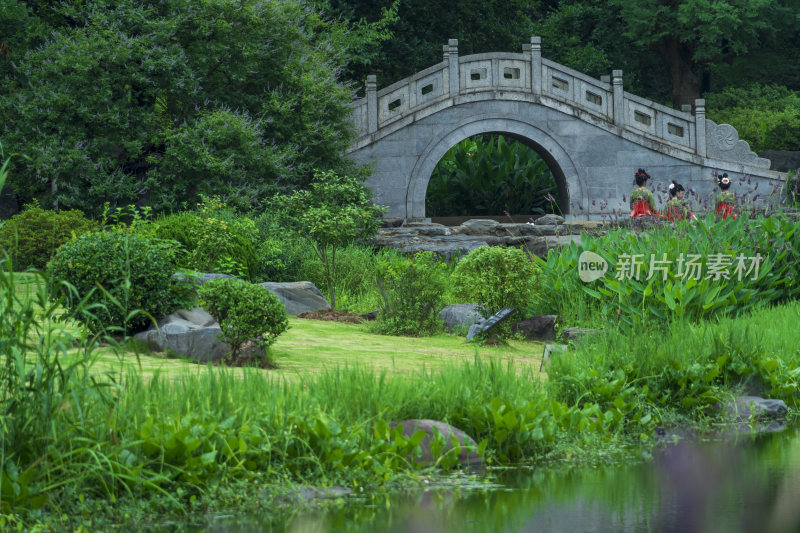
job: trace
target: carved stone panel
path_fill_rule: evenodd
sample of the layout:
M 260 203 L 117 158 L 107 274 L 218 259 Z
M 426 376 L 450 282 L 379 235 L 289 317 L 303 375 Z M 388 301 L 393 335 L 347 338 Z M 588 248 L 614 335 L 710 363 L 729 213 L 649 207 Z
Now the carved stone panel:
M 742 163 L 761 168 L 769 168 L 769 160 L 761 158 L 755 153 L 751 151 L 749 144 L 745 141 L 739 139 L 738 133 L 734 127 L 728 124 L 718 124 L 706 118 L 707 158 L 716 159 L 723 161 Z

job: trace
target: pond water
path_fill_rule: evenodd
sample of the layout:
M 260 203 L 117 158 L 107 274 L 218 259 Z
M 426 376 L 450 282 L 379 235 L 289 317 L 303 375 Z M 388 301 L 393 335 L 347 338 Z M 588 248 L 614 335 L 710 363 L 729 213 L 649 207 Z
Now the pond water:
M 411 533 L 530 532 L 667 532 L 684 533 L 738 532 L 778 533 L 800 531 L 800 429 L 788 429 L 781 432 L 704 442 L 680 442 L 657 452 L 652 461 L 631 465 L 611 465 L 575 468 L 529 467 L 488 471 L 485 477 L 446 479 L 435 487 L 371 497 L 346 497 L 338 504 L 288 513 L 276 520 L 254 516 L 243 518 L 218 517 L 209 525 L 190 529 L 195 531 L 226 532 L 285 531 L 290 532 L 355 531 Z

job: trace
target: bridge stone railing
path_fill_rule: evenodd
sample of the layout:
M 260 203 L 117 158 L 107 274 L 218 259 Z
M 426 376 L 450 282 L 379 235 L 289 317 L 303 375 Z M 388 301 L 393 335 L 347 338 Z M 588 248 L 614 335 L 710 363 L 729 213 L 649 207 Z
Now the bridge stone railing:
M 655 141 L 687 155 L 727 159 L 729 154 L 754 166 L 768 168 L 770 162 L 753 155 L 730 126 L 716 124 L 706 119 L 704 100 L 696 100 L 694 115 L 688 105 L 676 110 L 623 91 L 622 70 L 614 70 L 611 75 L 596 79 L 542 57 L 541 37 L 532 37 L 530 43 L 523 45 L 523 53 L 488 53 L 458 57 L 458 40 L 452 38 L 443 48 L 443 61 L 378 91 L 376 76 L 367 76 L 366 97 L 353 102 L 353 118 L 359 138 L 354 148 L 363 146 L 407 124 L 451 105 L 481 97 L 481 93 L 495 93 L 497 98 L 524 100 L 557 107 L 569 106 L 574 113 L 599 120 L 623 135 Z

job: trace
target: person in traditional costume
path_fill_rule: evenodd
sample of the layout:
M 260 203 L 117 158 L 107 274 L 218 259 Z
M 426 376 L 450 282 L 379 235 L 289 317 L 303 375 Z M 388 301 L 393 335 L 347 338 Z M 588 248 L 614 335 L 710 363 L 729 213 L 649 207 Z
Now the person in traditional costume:
M 670 199 L 666 202 L 663 213 L 664 217 L 669 221 L 690 220 L 696 220 L 696 216 L 690 211 L 683 201 L 685 190 L 683 186 L 673 180 L 668 189 Z
M 643 168 L 639 168 L 634 175 L 634 183 L 638 186 L 630 195 L 631 218 L 646 216 L 658 216 L 653 193 L 645 187 L 650 177 Z
M 726 172 L 716 177 L 717 183 L 720 191 L 716 196 L 715 209 L 716 215 L 721 215 L 724 220 L 730 217 L 735 219 L 736 217 L 735 211 L 736 201 L 734 193 L 729 191 L 731 183 L 731 181 Z

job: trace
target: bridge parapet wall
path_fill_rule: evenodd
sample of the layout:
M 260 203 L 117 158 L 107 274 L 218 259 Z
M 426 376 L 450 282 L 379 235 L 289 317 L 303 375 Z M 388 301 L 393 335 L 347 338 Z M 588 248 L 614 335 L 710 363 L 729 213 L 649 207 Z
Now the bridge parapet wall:
M 750 167 L 769 169 L 769 160 L 760 158 L 752 152 L 746 142 L 739 140 L 736 130 L 730 125 L 718 125 L 706 119 L 703 100 L 697 100 L 695 115 L 687 110 L 676 110 L 624 91 L 621 70 L 614 70 L 612 76 L 599 80 L 542 57 L 540 37 L 532 37 L 530 43 L 523 45 L 523 53 L 503 52 L 458 56 L 458 41 L 452 38 L 443 48 L 443 61 L 378 91 L 375 75 L 367 78 L 366 97 L 352 103 L 354 125 L 359 137 L 352 149 L 361 148 L 417 120 L 446 107 L 477 99 L 524 100 L 571 113 L 606 125 L 606 129 L 626 138 L 651 145 L 652 141 L 662 144 L 671 154 L 683 153 L 686 158 L 697 157 L 742 164 Z

